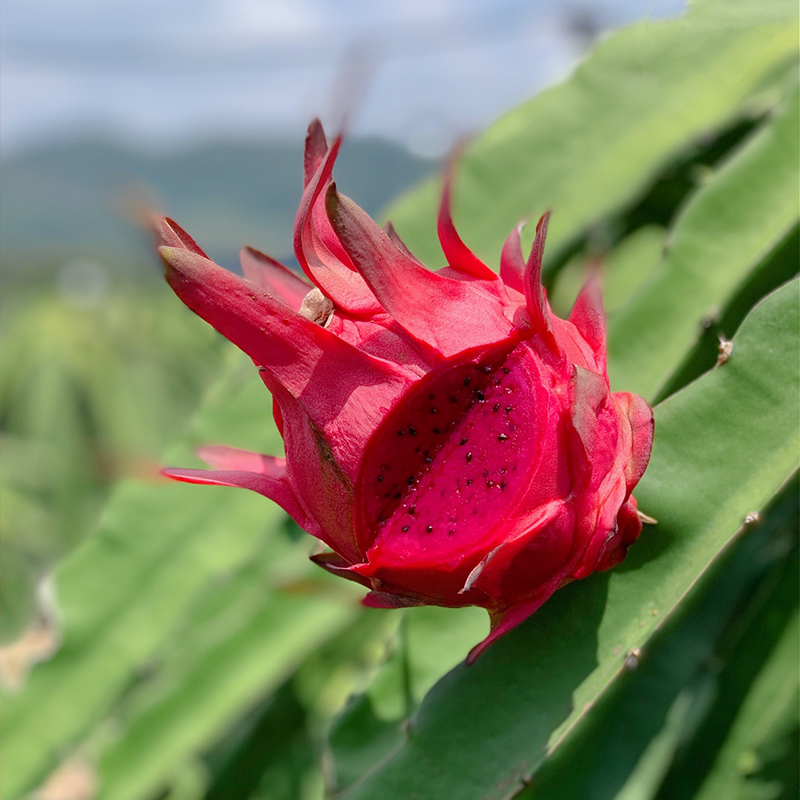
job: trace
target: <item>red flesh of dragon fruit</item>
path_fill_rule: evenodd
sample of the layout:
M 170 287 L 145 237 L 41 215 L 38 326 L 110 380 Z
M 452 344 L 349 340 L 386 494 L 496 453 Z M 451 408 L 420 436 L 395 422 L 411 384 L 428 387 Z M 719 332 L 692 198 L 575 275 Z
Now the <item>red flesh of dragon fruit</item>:
M 182 481 L 249 488 L 276 501 L 306 530 L 333 550 L 313 558 L 322 567 L 370 588 L 364 604 L 377 607 L 480 605 L 489 611 L 492 633 L 469 654 L 473 660 L 487 645 L 529 616 L 561 585 L 618 564 L 643 527 L 631 493 L 648 464 L 653 432 L 652 409 L 637 395 L 610 392 L 606 370 L 604 316 L 597 281 L 590 278 L 566 321 L 552 314 L 541 283 L 541 267 L 548 217 L 540 219 L 529 260 L 522 258 L 519 228 L 511 233 L 503 249 L 498 277 L 467 248 L 452 226 L 448 178 L 438 220 L 439 235 L 448 266 L 433 273 L 414 258 L 390 226 L 381 230 L 359 207 L 338 192 L 330 177 L 341 139 L 329 145 L 318 121 L 310 126 L 305 157 L 305 188 L 295 225 L 295 253 L 311 285 L 274 260 L 248 247 L 241 253 L 245 280 L 213 264 L 183 230 L 168 218 L 157 221 L 168 281 L 181 300 L 253 359 L 274 399 L 274 415 L 285 442 L 285 459 L 222 447 L 204 448 L 200 454 L 214 470 L 167 470 L 165 474 Z

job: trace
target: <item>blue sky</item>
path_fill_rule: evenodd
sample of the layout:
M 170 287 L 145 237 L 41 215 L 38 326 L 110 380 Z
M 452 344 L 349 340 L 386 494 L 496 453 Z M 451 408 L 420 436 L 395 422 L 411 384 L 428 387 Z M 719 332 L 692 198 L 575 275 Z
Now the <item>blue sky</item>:
M 366 88 L 351 92 L 360 101 L 351 126 L 352 134 L 381 134 L 422 152 L 437 154 L 546 85 L 564 77 L 578 60 L 592 31 L 608 29 L 640 18 L 672 16 L 682 12 L 682 0 L 405 0 L 401 3 L 354 0 L 5 0 L 1 10 L 0 91 L 0 143 L 5 156 L 37 144 L 91 131 L 124 139 L 135 146 L 164 149 L 218 137 L 251 139 L 274 135 L 301 136 L 310 118 L 318 114 L 331 123 L 341 106 L 351 104 L 341 86 L 366 83 Z

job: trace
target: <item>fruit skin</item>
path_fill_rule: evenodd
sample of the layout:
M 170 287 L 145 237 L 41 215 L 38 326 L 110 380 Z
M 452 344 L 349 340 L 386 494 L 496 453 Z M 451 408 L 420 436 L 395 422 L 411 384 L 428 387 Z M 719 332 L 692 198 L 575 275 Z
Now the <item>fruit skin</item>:
M 178 225 L 165 217 L 155 221 L 168 281 L 180 299 L 252 358 L 273 398 L 274 417 L 285 443 L 285 459 L 218 446 L 199 451 L 212 470 L 167 469 L 164 474 L 181 481 L 248 488 L 275 500 L 306 530 L 334 551 L 312 557 L 321 567 L 367 586 L 366 606 L 379 607 L 478 605 L 490 612 L 491 632 L 469 655 L 472 661 L 485 647 L 529 616 L 561 585 L 618 564 L 643 528 L 632 492 L 648 464 L 653 434 L 652 409 L 638 395 L 610 391 L 606 369 L 605 322 L 597 277 L 590 277 L 566 321 L 552 314 L 540 279 L 548 213 L 539 221 L 530 257 L 525 262 L 520 247 L 520 227 L 511 232 L 501 253 L 499 277 L 478 259 L 457 235 L 450 214 L 450 175 L 446 178 L 437 229 L 448 266 L 433 273 L 410 253 L 390 225 L 381 230 L 354 202 L 339 194 L 330 176 L 342 139 L 328 143 L 319 122 L 313 122 L 306 141 L 305 187 L 295 224 L 294 251 L 311 285 L 282 265 L 250 247 L 242 250 L 243 279 L 215 265 Z

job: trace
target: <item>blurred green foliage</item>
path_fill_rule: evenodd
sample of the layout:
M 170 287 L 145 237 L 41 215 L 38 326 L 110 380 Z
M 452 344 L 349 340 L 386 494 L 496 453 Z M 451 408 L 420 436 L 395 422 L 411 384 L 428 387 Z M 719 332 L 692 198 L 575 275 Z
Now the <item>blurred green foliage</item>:
M 4 577 L 0 611 L 3 616 L 2 634 L 4 642 L 17 637 L 35 614 L 34 586 L 60 559 L 89 534 L 112 484 L 129 475 L 157 475 L 160 451 L 184 428 L 208 381 L 220 369 L 224 355 L 221 338 L 186 311 L 159 284 L 119 286 L 93 301 L 44 288 L 15 294 L 3 307 L 2 349 L 4 366 L 0 375 L 0 425 L 4 450 L 0 474 L 2 485 L 2 557 Z
M 71 308 L 60 298 L 18 300 L 5 311 L 3 382 L 3 632 L 12 639 L 36 610 L 30 587 L 66 554 L 54 573 L 60 640 L 57 652 L 4 697 L 1 798 L 10 800 L 81 773 L 102 800 L 318 800 L 323 796 L 369 800 L 459 800 L 570 797 L 598 800 L 790 800 L 798 797 L 797 504 L 798 396 L 797 9 L 785 0 L 698 0 L 682 20 L 635 25 L 605 40 L 570 79 L 509 114 L 468 147 L 456 185 L 456 222 L 469 244 L 495 265 L 502 241 L 519 217 L 554 210 L 546 265 L 552 302 L 564 314 L 589 264 L 601 259 L 609 311 L 610 367 L 614 388 L 640 392 L 657 403 L 656 449 L 636 497 L 657 518 L 618 569 L 569 586 L 467 669 L 460 661 L 485 632 L 486 620 L 474 609 L 362 610 L 359 589 L 329 576 L 306 561 L 312 542 L 263 498 L 235 490 L 161 483 L 155 454 L 169 442 L 164 463 L 189 464 L 198 443 L 222 443 L 279 453 L 269 397 L 246 359 L 228 349 L 162 291 L 115 294 L 91 309 Z M 438 264 L 432 182 L 402 198 L 389 214 L 414 252 Z M 716 366 L 721 334 L 734 342 L 729 362 Z M 108 502 L 93 535 L 87 536 L 104 496 Z M 22 663 L 44 657 L 30 642 Z

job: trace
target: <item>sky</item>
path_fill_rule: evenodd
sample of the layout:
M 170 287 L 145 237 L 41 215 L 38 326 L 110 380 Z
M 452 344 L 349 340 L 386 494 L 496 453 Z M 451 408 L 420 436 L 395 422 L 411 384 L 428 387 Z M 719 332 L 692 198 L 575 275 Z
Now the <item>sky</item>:
M 596 34 L 639 19 L 675 16 L 683 11 L 683 0 L 407 0 L 393 3 L 365 0 L 5 0 L 0 11 L 0 152 L 5 158 L 39 145 L 87 133 L 113 138 L 142 149 L 183 148 L 201 140 L 301 136 L 314 115 L 335 127 L 344 108 L 350 111 L 348 126 L 351 135 L 378 134 L 426 155 L 438 155 L 545 86 L 566 77 Z

